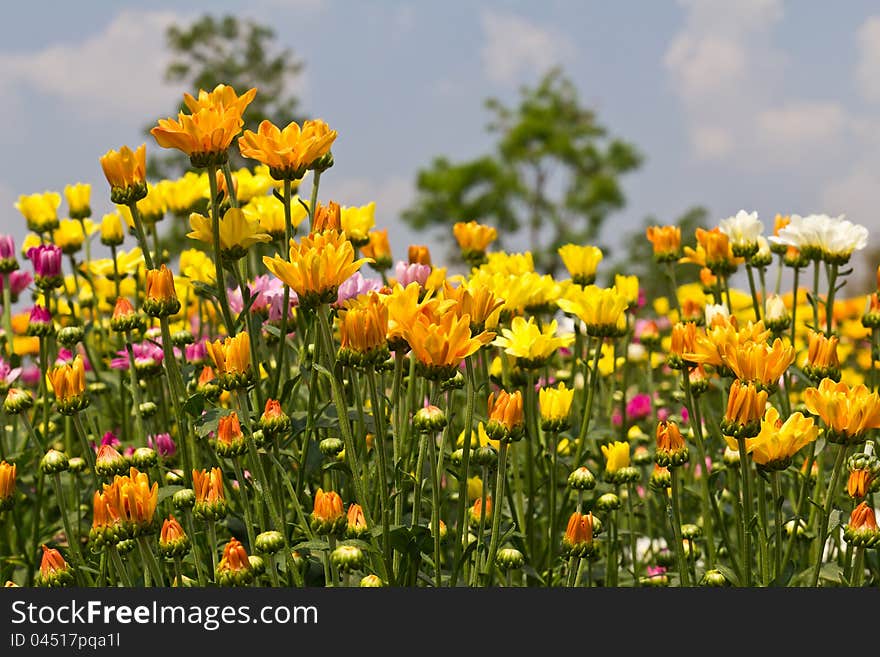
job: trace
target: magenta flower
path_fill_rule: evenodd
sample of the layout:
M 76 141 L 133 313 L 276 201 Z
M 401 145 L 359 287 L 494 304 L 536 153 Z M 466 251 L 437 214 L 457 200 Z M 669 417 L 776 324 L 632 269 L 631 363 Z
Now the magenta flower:
M 283 288 L 278 291 L 266 291 L 265 295 L 269 303 L 269 309 L 268 318 L 270 322 L 275 322 L 280 321 L 283 315 Z M 295 308 L 298 304 L 298 297 L 291 289 L 289 300 L 290 301 L 287 313 L 290 318 L 290 308 Z
M 61 276 L 62 255 L 62 250 L 53 244 L 43 244 L 39 246 L 30 248 L 27 252 L 27 256 L 31 261 L 33 265 L 36 277 L 49 279 L 56 278 Z
M 21 367 L 21 373 L 20 378 L 21 382 L 29 386 L 33 386 L 39 383 L 41 378 L 41 372 L 39 366 L 34 363 L 30 363 Z
M 0 260 L 14 261 L 16 257 L 15 245 L 13 236 L 8 234 L 0 235 Z
M 634 396 L 627 404 L 626 412 L 628 418 L 636 421 L 648 417 L 651 413 L 651 399 L 649 394 L 641 393 Z
M 148 374 L 157 373 L 159 372 L 164 355 L 161 347 L 151 342 L 141 342 L 132 345 L 135 367 L 139 373 Z M 129 358 L 126 350 L 121 350 L 116 352 L 118 357 L 111 360 L 110 367 L 117 370 L 129 370 Z
M 431 272 L 431 267 L 428 265 L 424 265 L 416 263 L 408 263 L 400 260 L 395 267 L 395 277 L 398 283 L 405 287 L 414 282 L 418 282 L 419 286 L 424 286 Z
M 232 313 L 240 314 L 244 307 L 243 297 L 239 288 L 227 288 L 227 297 L 229 308 Z
M 379 291 L 382 286 L 381 281 L 364 278 L 360 272 L 356 272 L 339 286 L 337 299 L 333 306 L 339 308 L 346 301 L 371 291 Z
M 97 453 L 97 452 L 101 446 L 108 445 L 115 448 L 121 444 L 116 434 L 111 431 L 107 431 L 102 437 L 100 445 L 96 444 L 94 441 L 90 441 L 92 449 Z
M 21 367 L 13 368 L 0 356 L 0 384 L 7 386 L 11 384 L 21 375 L 22 369 Z
M 49 310 L 39 304 L 35 304 L 30 310 L 29 319 L 29 323 L 42 323 L 44 324 L 52 321 L 52 317 Z
M 281 296 L 283 299 L 283 284 L 281 280 L 273 276 L 267 275 L 262 275 L 256 277 L 248 287 L 250 293 L 256 297 L 251 307 L 256 312 L 264 313 L 268 312 L 271 300 L 275 296 Z
M 199 341 L 185 346 L 185 356 L 187 361 L 196 364 L 201 364 L 208 361 L 208 355 L 206 347 L 207 342 L 206 338 Z
M 61 347 L 58 351 L 58 355 L 55 362 L 56 366 L 70 363 L 75 358 L 75 354 L 68 349 Z M 85 371 L 91 371 L 92 367 L 86 355 L 82 349 L 78 353 L 82 359 Z
M 168 458 L 173 457 L 176 452 L 176 445 L 174 441 L 168 433 L 161 433 L 154 436 L 148 436 L 148 445 L 155 450 L 158 454 L 164 458 Z

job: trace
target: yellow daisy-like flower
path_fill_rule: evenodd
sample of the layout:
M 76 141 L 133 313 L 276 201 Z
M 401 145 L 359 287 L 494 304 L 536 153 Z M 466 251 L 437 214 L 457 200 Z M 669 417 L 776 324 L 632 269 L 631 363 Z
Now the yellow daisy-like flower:
M 496 297 L 492 291 L 484 286 L 474 285 L 465 282 L 455 287 L 448 282 L 444 282 L 443 296 L 447 299 L 456 300 L 456 311 L 460 315 L 466 314 L 470 316 L 472 323 L 472 329 L 478 332 L 486 327 L 495 328 L 498 323 L 503 300 Z
M 624 441 L 617 441 L 601 445 L 601 451 L 606 460 L 605 472 L 606 476 L 613 475 L 623 468 L 630 467 L 630 446 L 628 442 Z
M 58 228 L 53 231 L 53 242 L 61 249 L 64 254 L 72 254 L 78 252 L 81 248 L 87 237 L 94 233 L 96 228 L 92 221 L 85 219 L 81 222 L 73 219 L 65 219 L 60 222 Z
M 765 469 L 772 470 L 785 470 L 791 463 L 792 457 L 802 448 L 815 440 L 818 435 L 818 428 L 812 418 L 805 417 L 799 412 L 794 413 L 783 423 L 776 408 L 769 407 L 761 422 L 760 434 L 746 442 L 746 450 L 751 453 L 754 462 Z
M 131 275 L 135 275 L 140 267 L 144 266 L 145 262 L 143 253 L 139 247 L 135 247 L 129 251 L 118 251 L 116 255 L 116 270 L 118 270 L 120 277 Z M 94 276 L 100 276 L 108 278 L 112 280 L 115 276 L 114 262 L 111 258 L 93 260 L 83 264 L 88 267 L 88 272 Z
M 247 250 L 254 244 L 268 242 L 272 239 L 270 235 L 262 231 L 259 220 L 247 215 L 241 208 L 229 208 L 220 220 L 220 249 L 222 257 L 231 260 L 238 260 L 247 254 Z M 193 212 L 190 216 L 190 224 L 192 231 L 186 236 L 201 241 L 207 244 L 213 244 L 213 223 L 212 218 Z
M 91 216 L 90 199 L 91 185 L 86 183 L 78 183 L 74 185 L 65 185 L 64 193 L 68 206 L 68 214 L 71 219 L 83 219 Z
M 370 239 L 369 233 L 375 227 L 375 202 L 371 202 L 362 206 L 342 207 L 340 215 L 341 228 L 356 247 L 361 247 L 369 243 Z
M 596 271 L 599 264 L 604 257 L 602 251 L 597 246 L 587 245 L 566 244 L 557 251 L 574 282 L 580 285 L 585 286 L 592 284 L 596 278 Z
M 291 242 L 288 262 L 277 255 L 273 257 L 263 256 L 263 262 L 272 273 L 286 284 L 297 294 L 300 306 L 314 307 L 322 303 L 330 303 L 336 300 L 339 285 L 360 269 L 361 265 L 371 260 L 367 258 L 355 259 L 354 248 L 343 232 L 326 231 L 303 237 L 299 243 Z
M 508 253 L 500 251 L 496 252 L 488 253 L 486 263 L 482 264 L 479 269 L 491 274 L 498 273 L 517 276 L 529 272 L 535 272 L 533 258 L 531 252 L 517 253 Z
M 209 285 L 213 285 L 216 280 L 216 269 L 212 259 L 202 249 L 186 249 L 181 252 L 179 262 L 179 269 L 182 277 Z
M 481 420 L 474 431 L 472 428 L 470 445 L 471 449 L 476 449 L 488 445 L 498 450 L 500 446 L 500 441 L 491 439 L 486 431 L 484 423 Z M 464 429 L 459 434 L 456 440 L 456 448 L 463 448 L 464 444 Z
M 612 337 L 622 335 L 626 329 L 626 317 L 624 313 L 628 305 L 627 300 L 616 288 L 600 288 L 594 285 L 590 285 L 580 289 L 572 288 L 566 298 L 559 299 L 558 305 L 564 312 L 577 316 L 585 323 L 588 335 L 599 337 Z
M 262 231 L 270 236 L 274 240 L 284 239 L 286 230 L 284 208 L 283 204 L 273 196 L 254 196 L 241 208 L 248 218 L 257 220 Z M 308 211 L 299 201 L 299 197 L 293 196 L 291 203 L 291 224 L 294 230 L 308 217 Z
M 387 337 L 390 348 L 396 351 L 407 348 L 406 337 L 408 331 L 421 315 L 426 316 L 430 322 L 439 322 L 440 317 L 453 311 L 456 306 L 456 301 L 452 299 L 443 299 L 426 294 L 423 298 L 421 286 L 415 281 L 404 287 L 397 283 L 392 289 L 391 293 L 385 297 L 385 302 L 388 308 L 388 326 Z
M 757 385 L 769 391 L 775 391 L 781 376 L 794 361 L 795 357 L 795 351 L 793 347 L 784 343 L 781 339 L 777 338 L 771 346 L 764 343 L 749 342 L 739 346 L 724 344 L 721 351 L 723 363 L 732 370 L 738 379 L 753 382 Z
M 39 233 L 54 230 L 58 225 L 57 211 L 61 203 L 61 197 L 57 192 L 46 192 L 20 196 L 14 206 L 24 216 L 29 230 Z
M 301 127 L 293 121 L 281 130 L 266 119 L 260 123 L 257 133 L 246 129 L 238 142 L 242 156 L 254 159 L 268 166 L 271 176 L 278 180 L 296 180 L 302 178 L 307 170 L 315 168 L 325 168 L 333 163 L 330 149 L 338 134 L 322 120 L 306 120 Z
M 425 376 L 434 380 L 445 380 L 452 377 L 463 360 L 491 341 L 496 333 L 484 331 L 474 337 L 471 333 L 470 320 L 468 315 L 458 316 L 452 312 L 446 312 L 436 321 L 424 313 L 417 315 L 414 322 L 405 329 L 404 335 Z
M 863 383 L 852 387 L 843 382 L 835 383 L 831 378 L 824 378 L 817 388 L 807 388 L 803 394 L 803 399 L 808 411 L 819 416 L 828 427 L 826 434 L 828 440 L 835 443 L 856 444 L 864 441 L 866 432 L 871 429 L 880 428 L 880 395 L 870 391 Z
M 502 329 L 502 335 L 496 338 L 493 344 L 504 349 L 506 353 L 516 358 L 518 366 L 526 368 L 536 368 L 541 366 L 561 348 L 570 346 L 574 340 L 574 333 L 568 333 L 557 336 L 557 321 L 553 320 L 542 328 L 538 326 L 532 316 L 527 320 L 518 316 L 512 320 L 511 327 Z
M 338 313 L 340 340 L 340 359 L 351 364 L 374 364 L 387 356 L 386 339 L 388 327 L 388 308 L 380 295 L 374 291 L 348 301 Z
M 574 396 L 574 389 L 567 389 L 564 382 L 560 382 L 557 387 L 542 388 L 539 392 L 539 407 L 542 423 L 542 427 L 545 431 L 550 430 L 560 431 L 568 426 L 570 412 Z
M 200 173 L 189 171 L 176 180 L 167 180 L 159 181 L 155 187 L 160 192 L 168 211 L 178 216 L 185 216 L 210 195 L 208 178 L 204 172 Z
M 464 260 L 473 265 L 479 265 L 484 259 L 487 246 L 497 239 L 497 230 L 491 226 L 480 224 L 473 220 L 468 222 L 456 222 L 453 226 L 453 234 L 459 246 Z
M 176 148 L 189 156 L 194 167 L 201 168 L 211 165 L 220 165 L 226 161 L 228 148 L 243 126 L 242 114 L 256 95 L 256 89 L 252 88 L 239 97 L 231 87 L 220 84 L 210 93 L 200 90 L 198 98 L 194 98 L 189 94 L 184 94 L 184 102 L 193 114 L 180 112 L 177 119 L 160 119 L 157 126 L 150 131 L 159 145 L 165 148 Z

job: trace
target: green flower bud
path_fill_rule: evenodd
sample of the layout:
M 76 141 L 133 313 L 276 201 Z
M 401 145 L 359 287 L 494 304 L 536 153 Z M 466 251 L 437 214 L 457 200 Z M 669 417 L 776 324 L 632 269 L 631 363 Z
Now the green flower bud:
M 620 508 L 621 503 L 619 497 L 613 493 L 606 493 L 599 497 L 595 504 L 597 509 L 604 512 L 615 510 Z
M 155 416 L 158 411 L 158 406 L 154 402 L 148 401 L 147 402 L 143 402 L 139 405 L 139 409 L 141 414 L 143 418 L 147 419 Z
M 431 433 L 441 431 L 447 425 L 447 419 L 444 412 L 438 407 L 432 405 L 419 409 L 415 414 L 413 420 L 413 424 L 417 431 L 424 433 Z
M 49 475 L 66 471 L 69 469 L 69 458 L 62 452 L 51 448 L 42 458 L 40 462 L 40 469 L 44 474 Z
M 685 524 L 681 526 L 681 534 L 684 539 L 692 541 L 698 539 L 702 536 L 702 531 L 700 527 L 695 524 Z
M 157 464 L 158 458 L 155 450 L 148 447 L 140 447 L 135 450 L 131 457 L 131 464 L 135 467 L 141 469 L 146 469 L 154 466 Z
M 185 488 L 174 493 L 172 497 L 172 502 L 175 509 L 182 512 L 193 508 L 196 500 L 195 492 L 191 489 Z
M 71 457 L 68 462 L 68 470 L 72 473 L 78 474 L 84 472 L 87 466 L 85 459 L 78 457 Z
M 284 537 L 280 532 L 273 530 L 263 532 L 256 536 L 255 541 L 255 547 L 258 552 L 269 554 L 273 554 L 281 550 L 284 546 Z
M 364 588 L 377 588 L 385 586 L 384 582 L 378 576 L 374 574 L 370 574 L 365 576 L 360 580 L 359 587 Z
M 320 452 L 329 458 L 336 458 L 344 448 L 344 443 L 340 438 L 334 437 L 329 437 L 320 441 L 319 446 Z
M 524 555 L 518 549 L 511 547 L 507 547 L 499 550 L 496 556 L 496 564 L 498 568 L 504 571 L 521 568 L 524 564 Z
M 166 484 L 171 485 L 183 485 L 185 481 L 182 471 L 178 469 L 174 470 L 168 470 L 165 474 L 165 478 Z
M 191 332 L 187 330 L 180 330 L 171 335 L 172 345 L 182 350 L 185 346 L 193 344 L 195 342 L 195 338 Z
M 81 326 L 68 326 L 59 330 L 57 334 L 57 339 L 60 344 L 68 349 L 72 349 L 75 345 L 83 340 L 84 336 L 84 328 Z
M 330 556 L 331 563 L 341 572 L 343 572 L 360 569 L 363 565 L 364 557 L 362 550 L 356 546 L 343 544 L 334 549 Z
M 586 466 L 581 466 L 572 472 L 568 478 L 568 486 L 573 489 L 582 491 L 586 490 L 590 490 L 594 488 L 596 484 L 595 477 Z
M 10 388 L 4 401 L 4 409 L 7 414 L 14 415 L 34 407 L 34 399 L 29 391 L 16 388 Z
M 714 587 L 727 587 L 731 586 L 731 583 L 720 570 L 714 569 L 705 572 L 699 583 L 701 586 Z
M 254 573 L 254 575 L 259 576 L 266 572 L 266 565 L 264 560 L 262 556 L 256 555 L 249 555 L 248 560 L 250 564 L 251 569 Z

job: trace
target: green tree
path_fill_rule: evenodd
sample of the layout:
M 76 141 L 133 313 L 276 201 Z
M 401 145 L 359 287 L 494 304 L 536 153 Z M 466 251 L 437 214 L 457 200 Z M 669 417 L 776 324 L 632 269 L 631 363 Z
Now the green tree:
M 609 136 L 592 111 L 581 106 L 575 85 L 557 68 L 549 71 L 534 88 L 522 87 L 516 107 L 507 107 L 497 99 L 489 98 L 485 104 L 491 115 L 487 130 L 498 137 L 493 152 L 470 161 L 454 163 L 443 157 L 435 158 L 429 167 L 417 172 L 417 198 L 403 213 L 404 220 L 417 229 L 474 219 L 495 226 L 502 238 L 527 232 L 537 269 L 552 272 L 560 265 L 555 250 L 567 242 L 590 243 L 598 240 L 605 218 L 626 204 L 618 177 L 640 166 L 641 156 L 633 145 Z
M 276 35 L 272 28 L 249 19 L 240 19 L 230 15 L 216 17 L 206 14 L 184 26 L 170 25 L 166 32 L 166 44 L 173 56 L 165 72 L 165 80 L 172 83 L 185 83 L 190 93 L 194 94 L 200 89 L 210 90 L 220 83 L 232 86 L 239 94 L 252 87 L 259 89 L 257 95 L 244 113 L 244 128 L 256 131 L 261 120 L 268 119 L 281 126 L 302 118 L 298 116 L 299 99 L 289 89 L 304 66 L 289 48 L 279 49 L 275 43 Z M 151 157 L 148 174 L 153 178 L 172 177 L 189 169 L 188 159 L 177 153 Z M 229 151 L 232 168 L 244 166 L 245 162 L 235 147 Z M 186 108 L 182 102 L 173 114 Z M 156 123 L 146 127 L 147 134 Z

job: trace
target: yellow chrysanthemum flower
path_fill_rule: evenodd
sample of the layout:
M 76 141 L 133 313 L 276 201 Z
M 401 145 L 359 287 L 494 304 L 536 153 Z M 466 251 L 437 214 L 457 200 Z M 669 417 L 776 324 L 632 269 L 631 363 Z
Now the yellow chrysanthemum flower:
M 754 462 L 765 469 L 774 470 L 783 470 L 791 464 L 792 457 L 802 448 L 815 440 L 818 435 L 818 429 L 812 418 L 805 417 L 799 412 L 794 413 L 783 423 L 780 418 L 778 410 L 771 406 L 767 410 L 761 422 L 760 433 L 754 438 L 746 441 L 746 451 L 751 453 Z
M 253 244 L 271 242 L 271 235 L 261 231 L 259 220 L 249 216 L 240 208 L 229 208 L 220 220 L 219 230 L 221 256 L 229 260 L 237 260 L 245 256 L 248 250 Z M 201 241 L 207 244 L 213 244 L 213 223 L 212 218 L 193 212 L 190 216 L 190 225 L 192 230 L 187 237 Z
M 561 348 L 570 346 L 574 340 L 574 333 L 568 333 L 557 336 L 557 321 L 554 320 L 540 328 L 532 316 L 527 320 L 518 316 L 513 319 L 510 328 L 503 328 L 499 337 L 494 340 L 493 344 L 504 349 L 506 353 L 515 357 L 519 366 L 527 368 L 540 367 Z
M 624 312 L 628 306 L 627 299 L 615 288 L 600 288 L 594 285 L 590 285 L 579 290 L 575 288 L 570 290 L 567 297 L 558 300 L 559 307 L 565 312 L 576 316 L 584 322 L 589 335 L 599 337 L 610 337 L 622 335 L 626 329 L 626 317 Z
M 370 239 L 369 234 L 375 225 L 375 201 L 362 206 L 344 206 L 341 208 L 340 219 L 342 229 L 355 246 L 360 247 L 369 243 Z
M 595 280 L 597 267 L 603 258 L 603 253 L 598 247 L 589 245 L 566 244 L 557 250 L 567 270 L 575 283 L 584 286 L 592 284 Z
M 370 262 L 368 258 L 355 259 L 354 248 L 344 234 L 334 231 L 327 231 L 303 237 L 299 243 L 291 242 L 289 262 L 278 256 L 263 256 L 263 262 L 272 273 L 286 284 L 297 294 L 300 306 L 307 307 L 335 301 L 339 285 L 361 268 L 362 263 Z
M 316 167 L 322 159 L 330 158 L 330 149 L 338 133 L 321 120 L 306 120 L 301 127 L 295 122 L 291 122 L 285 128 L 280 129 L 266 119 L 260 123 L 257 133 L 246 129 L 238 142 L 242 156 L 254 159 L 268 166 L 272 177 L 279 180 L 294 180 L 301 179 L 307 170 Z
M 29 230 L 39 233 L 54 230 L 58 225 L 57 211 L 61 203 L 61 197 L 57 192 L 46 192 L 20 196 L 14 206 L 24 216 Z

